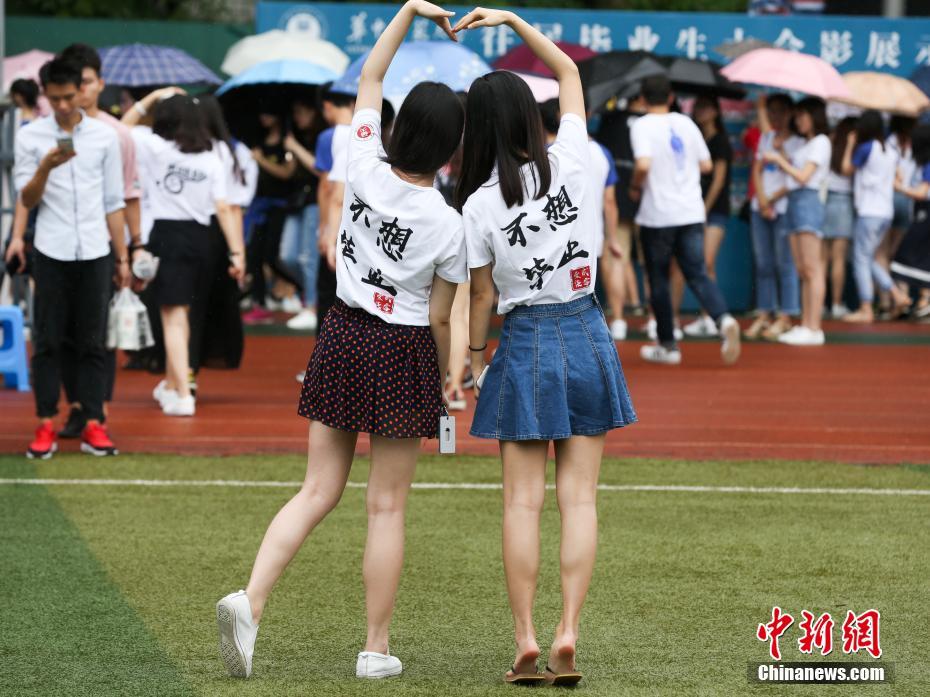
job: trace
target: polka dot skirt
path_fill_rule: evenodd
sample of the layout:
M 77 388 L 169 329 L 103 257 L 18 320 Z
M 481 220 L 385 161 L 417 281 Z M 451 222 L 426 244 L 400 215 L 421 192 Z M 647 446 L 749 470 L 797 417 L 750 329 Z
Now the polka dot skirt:
M 310 359 L 300 396 L 298 415 L 341 430 L 376 434 L 392 438 L 437 437 L 442 398 L 436 348 L 429 327 L 390 324 L 360 309 L 351 308 L 338 299 L 324 320 L 317 343 Z

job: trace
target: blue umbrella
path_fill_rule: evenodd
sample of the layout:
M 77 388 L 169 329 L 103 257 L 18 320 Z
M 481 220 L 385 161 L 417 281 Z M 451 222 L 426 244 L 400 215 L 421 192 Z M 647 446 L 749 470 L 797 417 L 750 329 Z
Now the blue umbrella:
M 319 85 L 336 79 L 339 75 L 328 68 L 303 60 L 277 60 L 260 63 L 235 76 L 222 85 L 216 92 L 217 96 L 238 88 L 253 85 L 288 84 L 311 85 Z
M 140 44 L 136 43 L 109 47 L 101 49 L 103 79 L 112 84 L 127 87 L 139 87 L 169 85 L 219 84 L 223 81 L 199 61 L 180 49 L 173 47 Z
M 383 91 L 385 97 L 398 106 L 415 85 L 424 81 L 433 81 L 445 84 L 455 91 L 467 91 L 474 79 L 492 71 L 491 67 L 473 51 L 459 44 L 448 41 L 418 41 L 402 44 L 385 76 Z M 357 94 L 361 71 L 368 54 L 366 53 L 351 64 L 344 75 L 333 83 L 332 91 L 348 94 Z

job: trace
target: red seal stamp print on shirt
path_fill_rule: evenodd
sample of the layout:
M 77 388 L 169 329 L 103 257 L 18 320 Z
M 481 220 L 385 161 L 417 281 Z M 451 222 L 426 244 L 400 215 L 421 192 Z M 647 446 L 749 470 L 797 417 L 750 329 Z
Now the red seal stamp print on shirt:
M 356 134 L 358 138 L 362 140 L 366 140 L 372 136 L 373 134 L 372 128 L 366 124 L 362 124 L 358 129 Z
M 374 301 L 376 306 L 382 313 L 389 314 L 393 314 L 394 304 L 394 298 L 390 296 L 379 293 L 374 293 Z
M 590 266 L 578 267 L 580 268 L 571 269 L 570 273 L 571 277 L 573 291 L 577 291 L 589 287 L 591 284 L 591 273 Z

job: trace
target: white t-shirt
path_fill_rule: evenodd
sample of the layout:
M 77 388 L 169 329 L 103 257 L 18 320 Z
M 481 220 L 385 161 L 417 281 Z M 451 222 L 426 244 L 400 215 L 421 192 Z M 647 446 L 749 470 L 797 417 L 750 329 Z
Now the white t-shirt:
M 168 141 L 153 133 L 134 128 L 133 136 L 136 143 L 140 174 L 144 189 L 148 191 L 151 220 L 192 220 L 207 226 L 216 209 L 215 202 L 219 200 L 227 201 L 226 174 L 217 149 L 196 153 L 182 153 L 173 142 Z
M 831 193 L 852 194 L 852 178 L 847 176 L 842 175 L 835 172 L 831 169 L 827 177 L 827 191 Z
M 829 137 L 823 133 L 805 142 L 790 155 L 791 164 L 799 170 L 803 170 L 809 162 L 815 163 L 817 168 L 804 187 L 815 190 L 819 192 L 827 178 L 830 168 L 830 163 L 832 152 L 832 145 Z M 788 188 L 794 191 L 803 187 L 794 177 L 788 176 Z
M 493 263 L 492 276 L 500 294 L 498 313 L 504 315 L 516 306 L 567 302 L 593 293 L 596 274 L 596 231 L 593 219 L 597 212 L 590 196 L 603 196 L 603 179 L 594 193 L 590 191 L 591 152 L 585 122 L 576 115 L 567 113 L 562 118 L 556 139 L 547 152 L 552 172 L 550 189 L 535 200 L 537 178 L 533 164 L 525 164 L 521 170 L 525 197 L 522 205 L 508 208 L 502 197 L 496 172 L 468 198 L 463 208 L 469 267 L 478 268 Z
M 350 134 L 353 130 L 351 126 L 344 124 L 339 124 L 334 127 L 332 142 L 332 167 L 328 174 L 329 181 L 338 182 L 347 182 L 347 166 L 349 155 L 349 150 Z
M 918 169 L 913 157 L 912 149 L 910 145 L 902 151 L 898 138 L 896 134 L 891 134 L 888 138 L 886 142 L 887 147 L 894 153 L 897 159 L 897 171 L 901 178 L 901 180 L 906 186 L 909 182 L 913 181 Z
M 214 147 L 221 160 L 226 177 L 227 199 L 229 204 L 244 208 L 248 207 L 252 200 L 257 187 L 258 167 L 247 146 L 241 143 L 235 143 L 235 155 L 242 177 L 237 177 L 233 164 L 233 154 L 224 141 L 214 141 Z
M 461 283 L 467 280 L 466 252 L 462 219 L 456 211 L 445 203 L 441 193 L 433 187 L 417 186 L 398 177 L 382 159 L 384 152 L 381 140 L 380 113 L 373 109 L 361 109 L 355 113 L 350 132 L 346 188 L 337 249 L 337 296 L 351 307 L 359 308 L 392 324 L 415 326 L 429 326 L 429 299 L 435 274 L 452 283 Z
M 634 159 L 651 158 L 651 166 L 646 180 L 636 221 L 639 225 L 654 228 L 674 227 L 706 222 L 706 215 L 700 180 L 700 162 L 712 160 L 702 133 L 691 119 L 678 113 L 644 115 L 632 125 L 631 137 Z
M 604 154 L 602 147 L 595 141 L 589 139 L 588 146 L 590 154 L 589 186 L 591 205 L 595 209 L 595 214 L 592 218 L 592 224 L 595 230 L 595 257 L 599 258 L 603 254 L 605 229 L 604 220 L 604 196 L 603 192 L 606 186 L 611 163 Z
M 893 201 L 895 175 L 898 164 L 898 156 L 890 147 L 884 146 L 878 139 L 857 145 L 853 154 L 853 163 L 856 168 L 854 179 L 854 202 L 857 215 L 892 220 L 894 212 Z
M 147 181 L 148 169 L 148 152 L 140 148 L 140 139 L 146 135 L 152 135 L 151 127 L 143 125 L 136 125 L 130 130 L 136 149 L 137 168 L 142 194 L 140 201 L 140 213 L 141 237 L 143 244 L 147 244 L 153 224 L 153 220 L 151 212 L 151 193 L 152 185 Z
M 761 177 L 762 189 L 767 196 L 771 196 L 782 189 L 789 188 L 788 175 L 776 164 L 762 162 Z M 757 158 L 761 161 L 765 153 L 775 151 L 774 142 L 777 136 L 776 131 L 769 131 L 762 135 L 757 148 Z M 802 138 L 792 135 L 785 140 L 782 147 L 789 159 L 805 142 Z M 780 215 L 787 213 L 788 197 L 784 196 L 774 203 L 775 212 Z M 751 205 L 752 210 L 758 211 L 760 206 L 757 199 L 754 195 Z

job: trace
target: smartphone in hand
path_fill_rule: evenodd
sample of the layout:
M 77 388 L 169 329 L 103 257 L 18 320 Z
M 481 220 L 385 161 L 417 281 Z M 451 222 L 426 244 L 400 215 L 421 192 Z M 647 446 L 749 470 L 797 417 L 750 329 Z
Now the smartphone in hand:
M 74 145 L 72 137 L 57 138 L 57 146 L 62 153 L 70 154 L 74 152 Z
M 487 364 L 482 371 L 475 383 L 480 391 L 482 389 L 485 378 L 491 364 Z

